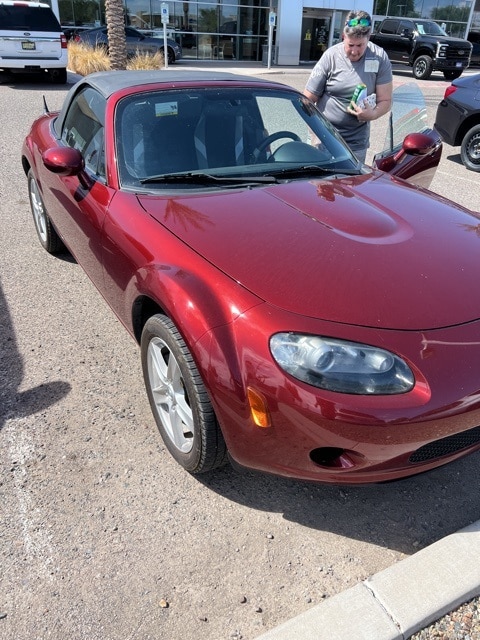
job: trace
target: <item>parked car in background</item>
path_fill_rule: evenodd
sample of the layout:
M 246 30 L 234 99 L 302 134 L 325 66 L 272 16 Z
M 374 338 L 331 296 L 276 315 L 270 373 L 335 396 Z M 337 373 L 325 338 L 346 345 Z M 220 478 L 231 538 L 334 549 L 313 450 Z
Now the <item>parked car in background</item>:
M 80 34 L 81 32 L 89 30 L 95 27 L 91 26 L 93 25 L 87 26 L 78 26 L 67 24 L 62 24 L 62 30 L 66 37 L 67 41 L 74 40 L 76 35 Z
M 0 0 L 0 71 L 9 74 L 43 74 L 56 84 L 64 84 L 67 80 L 67 65 L 68 61 L 67 40 L 55 15 L 48 4 L 37 2 L 18 2 L 7 0 Z
M 146 36 L 139 31 L 131 27 L 125 27 L 127 54 L 133 57 L 137 52 L 154 54 L 159 51 L 164 52 L 164 47 L 163 38 L 157 38 Z M 104 26 L 77 33 L 74 37 L 74 41 L 90 45 L 94 47 L 101 47 L 108 51 L 108 40 L 107 27 Z M 174 40 L 167 38 L 168 63 L 172 64 L 181 59 L 182 55 L 182 47 Z
M 154 417 L 169 453 L 190 473 L 208 472 L 225 463 L 227 454 L 240 465 L 289 477 L 322 482 L 363 483 L 390 480 L 429 470 L 480 448 L 480 382 L 478 377 L 480 314 L 476 297 L 480 259 L 477 234 L 465 232 L 480 225 L 477 215 L 418 186 L 417 176 L 432 175 L 441 155 L 441 140 L 423 121 L 424 106 L 406 104 L 404 93 L 396 116 L 406 137 L 399 143 L 389 134 L 389 146 L 376 163 L 390 173 L 362 165 L 311 102 L 291 87 L 261 78 L 225 73 L 168 70 L 95 73 L 84 78 L 70 90 L 60 112 L 47 113 L 34 122 L 23 144 L 22 157 L 34 222 L 41 245 L 52 254 L 67 246 L 140 347 L 144 381 Z
M 434 125 L 444 141 L 451 146 L 460 146 L 461 159 L 466 168 L 473 171 L 480 172 L 480 74 L 459 78 L 452 82 L 450 86 L 446 88 L 444 96 L 437 108 L 436 117 Z

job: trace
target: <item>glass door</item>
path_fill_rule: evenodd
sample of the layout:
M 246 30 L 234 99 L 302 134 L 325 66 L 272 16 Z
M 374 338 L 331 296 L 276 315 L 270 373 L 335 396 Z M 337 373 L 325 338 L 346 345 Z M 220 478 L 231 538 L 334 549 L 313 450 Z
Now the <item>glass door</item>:
M 324 17 L 304 17 L 302 21 L 302 35 L 300 55 L 300 60 L 304 62 L 316 62 L 322 55 L 328 46 L 328 42 L 331 20 L 329 15 Z

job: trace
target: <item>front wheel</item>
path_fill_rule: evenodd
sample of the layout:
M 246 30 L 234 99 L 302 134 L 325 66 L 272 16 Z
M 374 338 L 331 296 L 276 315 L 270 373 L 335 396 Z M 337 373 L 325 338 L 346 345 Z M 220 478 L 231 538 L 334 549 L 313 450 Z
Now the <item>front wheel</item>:
M 413 67 L 413 74 L 416 79 L 420 80 L 424 80 L 428 79 L 431 75 L 433 70 L 433 62 L 431 58 L 427 55 L 422 55 L 417 58 L 414 62 Z
M 150 318 L 146 323 L 142 333 L 141 344 L 142 365 L 145 384 L 152 411 L 164 442 L 173 457 L 183 468 L 192 473 L 200 473 L 210 471 L 226 463 L 226 446 L 212 406 L 200 375 L 192 357 L 184 341 L 173 322 L 165 316 L 158 314 Z
M 28 184 L 28 188 L 30 204 L 35 226 L 39 240 L 43 248 L 49 253 L 54 254 L 59 252 L 64 249 L 63 243 L 52 224 L 45 208 L 37 182 L 31 169 L 27 175 Z
M 474 126 L 467 132 L 462 141 L 461 148 L 461 158 L 463 163 L 467 169 L 477 172 L 480 172 L 480 124 Z
M 443 73 L 445 80 L 450 81 L 454 80 L 460 77 L 462 73 L 462 70 L 451 70 L 449 71 L 444 71 Z

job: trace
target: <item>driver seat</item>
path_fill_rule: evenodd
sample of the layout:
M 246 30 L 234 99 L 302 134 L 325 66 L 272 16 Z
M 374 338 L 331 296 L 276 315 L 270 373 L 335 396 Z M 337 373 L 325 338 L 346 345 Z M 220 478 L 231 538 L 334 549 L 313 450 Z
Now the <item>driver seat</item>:
M 194 133 L 194 141 L 198 165 L 200 169 L 235 166 L 244 166 L 254 162 L 253 152 L 257 146 L 266 136 L 259 116 L 252 115 L 254 104 L 248 105 L 247 101 L 225 100 L 214 100 L 207 101 L 200 117 Z M 256 161 L 262 161 L 261 157 Z

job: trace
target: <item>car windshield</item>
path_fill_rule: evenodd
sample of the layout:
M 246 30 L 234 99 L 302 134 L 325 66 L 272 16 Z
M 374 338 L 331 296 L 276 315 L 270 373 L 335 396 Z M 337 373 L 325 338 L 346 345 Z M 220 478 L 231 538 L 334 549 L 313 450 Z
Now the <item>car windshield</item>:
M 424 35 L 441 36 L 446 36 L 448 35 L 444 29 L 439 25 L 435 22 L 416 22 L 416 28 L 419 33 Z
M 234 87 L 216 88 L 167 90 L 138 94 L 122 99 L 116 111 L 115 131 L 119 173 L 122 186 L 138 189 L 178 189 L 206 187 L 217 188 L 240 184 L 259 185 L 314 176 L 330 176 L 334 173 L 358 173 L 366 170 L 352 154 L 339 135 L 304 96 L 292 90 Z M 275 180 L 260 179 L 267 176 L 275 176 Z

